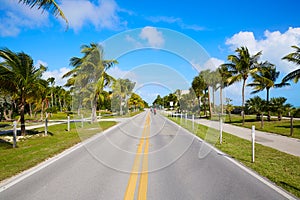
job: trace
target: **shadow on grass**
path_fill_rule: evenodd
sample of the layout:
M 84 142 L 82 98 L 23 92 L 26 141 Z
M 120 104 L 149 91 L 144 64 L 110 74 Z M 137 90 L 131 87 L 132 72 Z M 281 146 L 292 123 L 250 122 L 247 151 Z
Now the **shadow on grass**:
M 300 188 L 298 188 L 285 182 L 281 181 L 280 180 L 280 184 L 285 185 L 287 187 L 291 188 L 300 192 Z
M 13 147 L 13 144 L 4 140 L 0 139 L 0 149 L 8 149 Z
M 292 126 L 288 125 L 279 125 L 274 127 L 283 128 L 289 128 Z M 294 125 L 293 128 L 295 129 L 296 128 L 300 128 L 300 125 Z
M 28 130 L 26 130 L 26 135 L 33 135 L 44 134 L 44 131 Z M 13 132 L 12 130 L 8 130 L 6 131 L 2 131 L 0 135 L 3 136 L 13 136 Z M 17 132 L 17 136 L 21 136 L 21 132 L 19 129 Z M 48 131 L 47 134 L 53 136 L 53 133 L 52 133 Z

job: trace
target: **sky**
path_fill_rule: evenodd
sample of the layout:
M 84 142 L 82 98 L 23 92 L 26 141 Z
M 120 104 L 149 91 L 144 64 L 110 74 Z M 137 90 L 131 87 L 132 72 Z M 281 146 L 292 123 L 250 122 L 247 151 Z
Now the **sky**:
M 43 63 L 48 69 L 43 78 L 56 77 L 56 85 L 62 85 L 67 81 L 61 76 L 73 68 L 69 64 L 71 57 L 81 57 L 80 48 L 83 44 L 98 43 L 104 47 L 105 59 L 117 59 L 119 63 L 108 71 L 113 76 L 117 78 L 130 78 L 136 82 L 135 92 L 141 95 L 150 105 L 158 94 L 164 96 L 178 88 L 184 90 L 189 88 L 193 78 L 202 70 L 207 69 L 215 70 L 220 64 L 227 62 L 227 55 L 235 54 L 234 49 L 246 45 L 252 55 L 262 50 L 261 61 L 268 61 L 274 64 L 280 72 L 278 83 L 289 72 L 299 67 L 280 59 L 289 53 L 293 52 L 292 45 L 300 45 L 300 21 L 298 15 L 298 9 L 300 4 L 298 0 L 275 1 L 271 3 L 267 0 L 237 1 L 232 0 L 208 1 L 187 0 L 183 1 L 133 0 L 129 1 L 121 0 L 56 0 L 69 21 L 69 28 L 61 17 L 55 17 L 50 13 L 23 5 L 18 3 L 18 0 L 1 0 L 0 9 L 0 48 L 6 47 L 16 52 L 25 52 L 33 58 L 36 66 Z M 296 84 L 292 82 L 290 87 L 271 89 L 270 96 L 274 97 L 285 96 L 293 106 L 300 106 L 299 95 L 300 83 Z M 224 95 L 232 99 L 234 105 L 241 105 L 241 82 L 225 89 Z M 253 97 L 251 87 L 246 87 L 246 99 Z M 257 94 L 265 99 L 266 92 L 261 92 Z M 251 82 L 250 78 L 247 83 Z

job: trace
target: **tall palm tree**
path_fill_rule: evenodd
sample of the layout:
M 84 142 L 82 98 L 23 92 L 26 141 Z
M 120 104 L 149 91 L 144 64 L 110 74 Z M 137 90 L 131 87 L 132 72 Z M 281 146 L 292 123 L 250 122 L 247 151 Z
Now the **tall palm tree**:
M 257 72 L 258 68 L 257 66 L 257 62 L 262 53 L 261 51 L 257 53 L 254 55 L 250 55 L 250 54 L 247 47 L 240 47 L 234 51 L 238 54 L 236 55 L 229 55 L 227 59 L 231 63 L 224 64 L 221 66 L 226 66 L 229 70 L 232 75 L 228 80 L 230 84 L 237 82 L 242 81 L 242 112 L 243 124 L 244 126 L 245 118 L 244 114 L 245 96 L 245 88 L 247 79 L 249 76 L 249 74 L 253 74 Z
M 296 46 L 293 46 L 291 47 L 295 49 L 295 52 L 289 54 L 282 58 L 283 60 L 287 60 L 288 61 L 297 64 L 295 65 L 300 65 L 300 47 Z M 300 68 L 291 72 L 284 77 L 282 81 L 284 82 L 292 80 L 294 80 L 295 83 L 297 83 L 300 78 Z
M 82 58 L 74 57 L 70 59 L 70 65 L 74 66 L 74 68 L 63 76 L 63 78 L 70 77 L 67 83 L 68 86 L 73 86 L 73 89 L 76 89 L 81 99 L 82 94 L 85 98 L 81 102 L 86 104 L 90 102 L 92 109 L 92 122 L 96 120 L 97 101 L 98 101 L 105 87 L 111 84 L 113 78 L 105 71 L 118 62 L 115 60 L 104 60 L 103 55 L 104 54 L 103 49 L 101 45 L 94 43 L 89 44 L 91 45 L 83 45 L 80 52 L 84 54 Z
M 209 111 L 209 117 L 211 120 L 212 116 L 212 112 L 211 97 L 211 87 L 212 89 L 215 85 L 215 82 L 214 75 L 208 68 L 207 70 L 201 71 L 200 74 L 204 80 L 205 84 L 205 90 L 207 90 L 208 97 Z
M 62 17 L 65 21 L 68 28 L 68 21 L 63 12 L 56 2 L 55 0 L 18 0 L 19 2 L 27 5 L 31 7 L 31 8 L 36 7 L 39 9 L 43 8 L 41 9 L 47 10 L 53 14 L 57 17 L 58 16 Z
M 223 114 L 223 89 L 229 86 L 230 84 L 228 80 L 232 75 L 228 69 L 227 66 L 222 65 L 221 64 L 217 70 L 219 84 L 220 94 L 221 113 L 222 116 Z
M 273 88 L 278 88 L 289 85 L 291 84 L 285 82 L 279 83 L 275 83 L 280 73 L 279 71 L 276 71 L 276 67 L 272 64 L 267 61 L 266 61 L 259 64 L 259 69 L 257 73 L 253 75 L 254 81 L 247 86 L 254 87 L 254 91 L 250 93 L 255 94 L 266 89 L 266 102 L 267 106 L 266 106 L 268 114 L 268 121 L 270 121 L 270 110 L 269 101 L 270 89 Z
M 204 80 L 203 76 L 201 76 L 200 74 L 197 76 L 195 76 L 192 82 L 192 88 L 197 98 L 199 107 L 199 112 L 201 118 L 201 98 L 204 94 L 204 92 L 203 92 L 207 87 L 207 86 Z
M 22 135 L 25 135 L 25 117 L 24 119 L 26 102 L 28 98 L 38 94 L 38 91 L 42 88 L 47 86 L 47 82 L 41 78 L 43 73 L 47 69 L 41 65 L 38 69 L 33 65 L 33 61 L 31 57 L 23 52 L 19 53 L 15 53 L 5 47 L 4 49 L 0 49 L 0 57 L 4 60 L 0 64 L 0 85 L 1 89 L 5 90 L 16 96 L 18 100 L 19 104 L 20 117 L 21 127 L 21 131 Z

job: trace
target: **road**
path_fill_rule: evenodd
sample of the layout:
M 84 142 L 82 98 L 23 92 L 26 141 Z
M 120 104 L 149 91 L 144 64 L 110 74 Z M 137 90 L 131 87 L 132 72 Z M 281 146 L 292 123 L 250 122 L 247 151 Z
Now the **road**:
M 9 187 L 1 187 L 0 199 L 7 200 L 43 200 L 47 199 L 64 200 L 85 199 L 83 200 L 110 199 L 206 199 L 273 199 L 271 200 L 293 198 L 264 179 L 260 179 L 237 164 L 225 155 L 213 149 L 183 129 L 159 115 L 155 115 L 147 111 L 119 125 L 106 133 L 75 149 L 75 150 L 18 182 L 17 181 Z

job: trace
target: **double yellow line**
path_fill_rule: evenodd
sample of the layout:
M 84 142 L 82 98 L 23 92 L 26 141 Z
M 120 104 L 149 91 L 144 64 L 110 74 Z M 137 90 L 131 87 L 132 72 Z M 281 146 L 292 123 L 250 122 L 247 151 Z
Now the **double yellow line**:
M 149 145 L 150 123 L 150 114 L 148 113 L 146 117 L 146 119 L 143 131 L 142 136 L 140 139 L 135 158 L 130 177 L 127 186 L 126 192 L 124 198 L 124 200 L 130 200 L 134 199 L 134 198 L 138 177 L 140 173 L 139 185 L 137 195 L 137 199 L 142 200 L 146 200 L 147 198 L 148 176 L 148 159 Z M 142 160 L 142 171 L 139 173 L 140 166 Z

